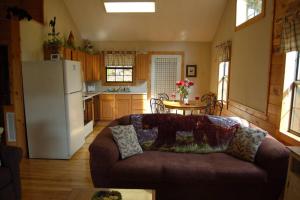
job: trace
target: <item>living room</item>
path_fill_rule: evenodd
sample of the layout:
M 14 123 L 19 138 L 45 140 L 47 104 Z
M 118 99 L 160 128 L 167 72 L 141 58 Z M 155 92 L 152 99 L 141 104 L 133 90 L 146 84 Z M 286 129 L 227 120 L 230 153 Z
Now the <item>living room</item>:
M 297 199 L 300 195 L 299 162 L 300 130 L 299 77 L 300 25 L 299 18 L 300 4 L 298 0 L 102 0 L 1 0 L 0 5 L 0 81 L 0 112 L 1 164 L 0 199 L 92 199 L 99 199 L 100 190 L 114 190 L 125 199 Z M 232 146 L 244 128 L 252 140 L 257 142 L 253 148 L 248 142 L 246 147 L 241 144 Z M 129 142 L 120 142 L 125 138 L 117 135 L 126 132 L 135 132 Z M 7 168 L 13 168 L 13 173 L 8 173 Z

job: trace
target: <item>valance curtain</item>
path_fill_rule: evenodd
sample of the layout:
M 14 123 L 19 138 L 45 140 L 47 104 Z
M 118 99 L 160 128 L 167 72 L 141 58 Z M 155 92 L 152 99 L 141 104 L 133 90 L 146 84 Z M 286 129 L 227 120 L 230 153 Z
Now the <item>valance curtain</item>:
M 299 18 L 289 19 L 285 18 L 283 21 L 282 25 L 281 42 L 281 51 L 285 52 L 296 51 L 300 51 L 300 20 Z
M 121 52 L 113 52 L 109 53 L 105 53 L 105 66 L 135 66 L 135 53 Z
M 227 41 L 222 43 L 221 44 L 216 46 L 217 50 L 217 60 L 220 62 L 225 62 L 230 61 L 231 57 L 231 43 L 232 45 L 231 41 Z

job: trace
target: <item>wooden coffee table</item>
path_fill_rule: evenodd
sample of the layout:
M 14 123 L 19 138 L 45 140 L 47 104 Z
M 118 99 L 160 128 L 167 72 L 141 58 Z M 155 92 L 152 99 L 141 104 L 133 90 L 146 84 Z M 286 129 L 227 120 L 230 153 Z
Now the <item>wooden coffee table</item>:
M 112 191 L 110 190 L 119 191 L 122 195 L 122 199 L 125 200 L 155 200 L 155 190 L 134 189 L 113 189 L 115 188 L 110 189 L 104 188 L 106 189 L 98 188 L 82 188 L 78 189 L 73 189 L 68 198 L 68 200 L 91 200 L 91 199 L 95 192 L 103 190 L 107 190 Z

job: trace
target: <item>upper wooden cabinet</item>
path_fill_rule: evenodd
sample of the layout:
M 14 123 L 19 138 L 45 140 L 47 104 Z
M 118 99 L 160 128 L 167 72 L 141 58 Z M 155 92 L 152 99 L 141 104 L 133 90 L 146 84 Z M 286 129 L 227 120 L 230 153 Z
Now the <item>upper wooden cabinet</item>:
M 136 80 L 148 80 L 149 66 L 150 62 L 149 61 L 150 57 L 149 54 L 137 54 L 136 57 L 136 67 L 135 65 L 136 73 Z
M 68 48 L 64 48 L 63 54 L 63 58 L 67 60 L 72 60 L 72 49 Z
M 100 80 L 100 55 L 93 55 L 93 66 L 92 64 L 93 68 L 93 80 Z
M 100 79 L 100 57 L 101 59 L 100 55 L 92 55 L 86 54 L 85 61 L 85 71 L 84 69 L 85 79 L 87 81 L 99 81 Z

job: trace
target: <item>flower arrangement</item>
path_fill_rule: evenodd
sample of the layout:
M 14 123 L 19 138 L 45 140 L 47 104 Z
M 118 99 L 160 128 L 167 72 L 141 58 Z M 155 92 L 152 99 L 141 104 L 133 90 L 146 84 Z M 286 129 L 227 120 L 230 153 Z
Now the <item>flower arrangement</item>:
M 178 88 L 177 92 L 185 99 L 187 99 L 188 96 L 190 92 L 190 88 L 195 84 L 193 82 L 187 79 L 183 80 L 181 80 L 176 82 L 176 85 Z

